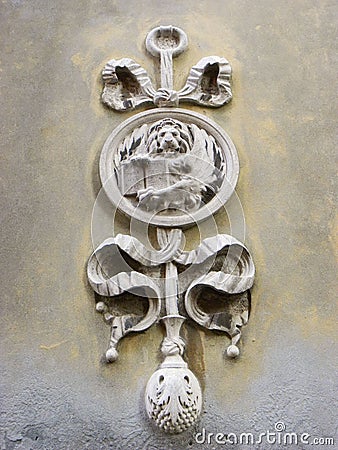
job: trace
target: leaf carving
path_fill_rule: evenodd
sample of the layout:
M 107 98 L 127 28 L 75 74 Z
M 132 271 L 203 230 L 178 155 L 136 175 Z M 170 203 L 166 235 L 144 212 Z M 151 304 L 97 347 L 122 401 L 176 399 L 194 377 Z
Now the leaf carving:
M 201 391 L 197 380 L 193 373 L 187 368 L 176 368 L 161 368 L 153 374 L 148 383 L 146 390 L 146 406 L 149 417 L 153 419 L 160 428 L 169 433 L 178 433 L 183 431 L 194 423 L 200 413 L 201 407 Z

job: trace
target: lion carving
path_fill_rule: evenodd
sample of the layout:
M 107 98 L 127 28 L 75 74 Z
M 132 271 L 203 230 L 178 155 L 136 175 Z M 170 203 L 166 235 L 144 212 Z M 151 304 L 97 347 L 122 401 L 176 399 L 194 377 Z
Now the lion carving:
M 187 125 L 179 121 L 166 118 L 155 123 L 150 127 L 146 144 L 147 153 L 152 156 L 167 154 L 171 154 L 174 156 L 178 154 L 185 154 L 191 151 L 193 143 L 192 135 Z
M 187 177 L 183 177 L 183 179 L 166 188 L 160 189 L 156 189 L 152 186 L 138 191 L 138 198 L 140 206 L 145 208 L 148 211 L 158 212 L 163 210 L 172 209 L 176 209 L 190 211 L 194 211 L 200 206 L 202 199 L 201 193 L 207 189 L 196 180 L 191 179 Z
M 150 212 L 156 212 L 171 209 L 190 211 L 195 211 L 210 200 L 218 190 L 224 176 L 223 169 L 224 165 L 221 150 L 215 139 L 202 128 L 193 123 L 184 123 L 175 119 L 166 117 L 153 123 L 143 125 L 124 138 L 119 147 L 116 160 L 118 168 L 117 173 L 119 187 L 123 194 L 135 199 L 140 207 Z

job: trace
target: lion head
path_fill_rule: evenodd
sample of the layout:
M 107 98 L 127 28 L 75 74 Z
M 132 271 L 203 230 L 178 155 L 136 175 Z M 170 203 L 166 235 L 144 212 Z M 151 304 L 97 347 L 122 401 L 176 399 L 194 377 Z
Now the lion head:
M 179 153 L 186 153 L 190 151 L 192 146 L 192 137 L 190 132 L 188 126 L 177 120 L 166 118 L 168 119 L 163 119 L 153 124 L 149 129 L 146 147 L 149 154 L 153 155 L 168 153 L 174 154 Z

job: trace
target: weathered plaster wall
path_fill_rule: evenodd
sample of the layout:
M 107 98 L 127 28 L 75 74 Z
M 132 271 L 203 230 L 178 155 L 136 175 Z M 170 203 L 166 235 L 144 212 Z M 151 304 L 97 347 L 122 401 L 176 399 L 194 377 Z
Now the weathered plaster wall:
M 273 432 L 275 421 L 282 420 L 289 431 L 317 436 L 333 436 L 335 431 L 334 343 L 335 335 L 334 182 L 334 123 L 335 71 L 333 66 L 334 36 L 337 23 L 337 5 L 333 0 L 292 0 L 164 1 L 83 1 L 1 0 L 1 164 L 2 294 L 1 298 L 2 366 L 2 449 L 168 449 L 203 448 L 195 442 L 194 434 L 204 428 L 209 432 Z M 130 115 L 111 112 L 100 104 L 100 71 L 108 58 L 132 57 L 155 76 L 155 62 L 144 51 L 144 36 L 153 26 L 172 23 L 184 29 L 190 40 L 190 50 L 175 61 L 175 84 L 181 86 L 190 67 L 202 57 L 212 54 L 228 57 L 234 69 L 234 99 L 230 106 L 216 111 L 191 108 L 206 114 L 226 129 L 238 148 L 241 166 L 238 190 L 247 222 L 247 243 L 258 267 L 250 321 L 244 332 L 241 358 L 233 362 L 223 358 L 227 339 L 187 327 L 189 338 L 189 362 L 204 388 L 204 412 L 198 425 L 179 437 L 164 436 L 147 421 L 143 407 L 143 392 L 147 381 L 159 362 L 158 348 L 163 334 L 159 326 L 121 342 L 119 362 L 109 366 L 99 362 L 109 338 L 109 329 L 94 310 L 94 296 L 86 281 L 85 266 L 91 251 L 90 224 L 92 207 L 99 189 L 98 158 L 102 145 L 113 128 Z M 217 218 L 221 229 L 227 229 L 225 215 Z M 191 243 L 197 239 L 191 230 L 187 235 Z M 121 230 L 128 223 L 120 218 Z

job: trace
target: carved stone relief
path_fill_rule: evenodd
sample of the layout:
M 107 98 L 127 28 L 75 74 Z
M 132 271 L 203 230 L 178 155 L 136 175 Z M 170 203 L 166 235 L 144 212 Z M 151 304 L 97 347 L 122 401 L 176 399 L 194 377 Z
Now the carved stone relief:
M 214 122 L 195 112 L 168 108 L 161 108 L 140 113 L 125 122 L 114 130 L 104 145 L 100 160 L 100 173 L 103 187 L 111 201 L 126 214 L 148 224 L 159 226 L 191 226 L 215 213 L 231 196 L 237 183 L 239 168 L 237 152 L 228 135 Z M 158 213 L 155 217 L 154 212 Z
M 146 49 L 161 61 L 161 87 L 156 90 L 145 70 L 130 59 L 112 60 L 107 63 L 103 71 L 104 88 L 102 96 L 103 103 L 116 110 L 125 111 L 142 105 L 159 107 L 138 114 L 125 121 L 113 131 L 105 143 L 100 157 L 100 174 L 103 188 L 112 204 L 127 216 L 156 230 L 157 248 L 151 248 L 132 235 L 119 234 L 102 242 L 89 259 L 87 272 L 90 285 L 98 295 L 96 308 L 111 327 L 111 338 L 105 356 L 107 363 L 118 359 L 118 341 L 130 332 L 142 332 L 160 320 L 164 325 L 166 334 L 161 347 L 163 362 L 150 378 L 145 390 L 145 404 L 148 415 L 164 432 L 181 433 L 196 421 L 202 409 L 202 393 L 198 380 L 189 369 L 184 359 L 185 343 L 179 333 L 185 320 L 207 329 L 225 333 L 231 339 L 226 351 L 230 358 L 238 357 L 242 326 L 248 322 L 250 310 L 250 290 L 254 280 L 254 264 L 246 247 L 236 239 L 226 234 L 220 234 L 204 239 L 195 250 L 184 251 L 184 229 L 193 226 L 210 217 L 224 206 L 233 193 L 238 179 L 239 165 L 236 149 L 228 135 L 215 123 L 206 117 L 191 111 L 176 108 L 180 102 L 189 102 L 212 107 L 222 106 L 231 100 L 231 67 L 227 60 L 214 56 L 201 59 L 191 70 L 185 86 L 177 92 L 173 88 L 172 59 L 187 48 L 187 35 L 176 26 L 157 27 L 149 33 L 146 40 Z M 115 298 L 125 301 L 131 298 L 146 301 L 147 307 L 134 313 L 118 313 L 114 305 Z
M 108 106 L 119 111 L 133 109 L 143 104 L 148 105 L 153 104 L 160 107 L 178 106 L 180 102 L 188 102 L 211 107 L 219 107 L 227 103 L 232 99 L 231 82 L 231 66 L 226 59 L 213 56 L 203 58 L 191 69 L 185 85 L 180 91 L 173 90 L 173 81 L 172 58 L 177 56 L 187 48 L 188 42 L 186 34 L 179 27 L 164 26 L 153 29 L 146 38 L 146 47 L 150 54 L 161 59 L 161 87 L 156 90 L 147 73 L 140 65 L 127 57 L 120 60 L 110 60 L 106 65 L 103 71 L 103 80 L 105 84 L 101 100 Z

